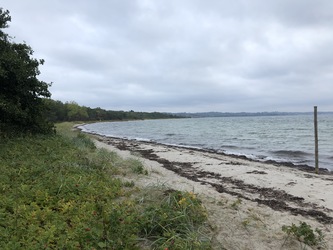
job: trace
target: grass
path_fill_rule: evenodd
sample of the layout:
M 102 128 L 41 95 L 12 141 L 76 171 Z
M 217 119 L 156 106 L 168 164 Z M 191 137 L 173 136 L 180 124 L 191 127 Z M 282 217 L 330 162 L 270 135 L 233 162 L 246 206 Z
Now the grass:
M 182 192 L 170 189 L 163 188 L 163 186 L 149 187 L 142 199 L 144 204 L 144 209 L 142 213 L 142 222 L 141 233 L 142 237 L 150 240 L 161 247 L 161 249 L 211 249 L 210 239 L 207 235 L 207 228 L 205 228 L 204 223 L 206 221 L 207 217 L 206 211 L 202 205 L 200 200 L 197 199 L 195 194 L 191 192 Z
M 39 136 L 5 139 L 0 141 L 0 233 L 1 237 L 0 249 L 168 249 L 211 249 L 210 242 L 205 229 L 206 213 L 201 203 L 193 193 L 181 192 L 161 187 L 153 187 L 147 191 L 135 187 L 135 182 L 121 179 L 122 173 L 128 171 L 138 175 L 147 173 L 140 161 L 131 159 L 122 159 L 114 153 L 104 150 L 98 150 L 90 139 L 85 135 L 71 130 L 73 124 L 69 123 L 57 124 L 58 134 L 53 136 Z

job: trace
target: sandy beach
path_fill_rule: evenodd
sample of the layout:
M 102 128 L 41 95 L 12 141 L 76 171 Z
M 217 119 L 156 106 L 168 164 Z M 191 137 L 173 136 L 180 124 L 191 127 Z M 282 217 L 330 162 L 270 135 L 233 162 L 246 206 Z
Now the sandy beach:
M 147 176 L 140 176 L 135 179 L 136 186 L 143 187 L 151 185 L 165 185 L 178 190 L 193 191 L 201 199 L 208 212 L 209 222 L 214 230 L 214 240 L 218 249 L 222 246 L 226 249 L 313 249 L 308 247 L 303 248 L 299 242 L 287 237 L 281 229 L 283 225 L 289 226 L 293 223 L 297 225 L 301 222 L 305 222 L 313 228 L 321 229 L 325 236 L 325 244 L 321 249 L 333 249 L 333 177 L 330 173 L 324 172 L 318 175 L 314 173 L 272 163 L 263 163 L 226 155 L 186 148 L 156 144 L 152 143 L 96 136 L 96 143 L 97 147 L 114 151 L 123 157 L 136 157 L 140 159 L 149 173 Z

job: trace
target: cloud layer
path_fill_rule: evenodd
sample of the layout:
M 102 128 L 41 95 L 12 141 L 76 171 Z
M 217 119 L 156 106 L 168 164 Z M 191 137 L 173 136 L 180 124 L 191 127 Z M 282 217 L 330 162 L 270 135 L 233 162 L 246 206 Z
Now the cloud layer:
M 239 111 L 311 111 L 315 104 L 321 111 L 333 111 L 333 51 L 330 47 L 333 43 L 333 2 L 328 0 L 265 1 L 261 0 L 245 1 L 237 0 L 233 1 L 215 0 L 204 1 L 194 0 L 171 1 L 153 0 L 92 1 L 84 0 L 32 1 L 4 0 L 1 7 L 11 12 L 12 21 L 7 31 L 18 42 L 26 41 L 35 51 L 34 57 L 45 59 L 46 63 L 41 68 L 41 79 L 53 83 L 51 90 L 53 99 L 68 101 L 74 100 L 82 105 L 118 110 L 189 112 L 206 111 L 234 112 Z

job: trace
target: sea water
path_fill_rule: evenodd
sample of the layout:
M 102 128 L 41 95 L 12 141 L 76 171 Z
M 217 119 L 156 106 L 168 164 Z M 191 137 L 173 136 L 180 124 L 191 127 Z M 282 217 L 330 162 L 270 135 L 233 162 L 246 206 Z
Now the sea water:
M 185 119 L 149 120 L 118 122 L 106 122 L 87 124 L 81 128 L 88 132 L 95 133 L 102 135 L 122 138 L 156 142 L 164 144 L 191 147 L 203 149 L 208 149 L 229 154 L 243 155 L 249 158 L 265 161 L 270 160 L 281 162 L 291 162 L 295 164 L 314 166 L 314 128 L 313 115 L 288 115 L 284 116 L 266 116 L 244 117 L 189 118 Z M 322 115 L 318 114 L 319 152 L 319 167 L 333 170 L 333 114 L 328 114 Z

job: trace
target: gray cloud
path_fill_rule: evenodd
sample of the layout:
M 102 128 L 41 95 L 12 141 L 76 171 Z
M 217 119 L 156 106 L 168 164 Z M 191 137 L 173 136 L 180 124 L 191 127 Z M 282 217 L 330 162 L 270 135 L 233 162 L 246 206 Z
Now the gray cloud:
M 201 1 L 197 0 L 171 1 L 136 0 L 110 1 L 102 0 L 95 2 L 84 0 L 32 1 L 4 0 L 1 7 L 10 10 L 12 19 L 8 32 L 19 42 L 26 41 L 35 51 L 35 57 L 45 59 L 46 63 L 41 68 L 41 79 L 53 83 L 51 90 L 54 99 L 65 101 L 73 100 L 82 105 L 118 110 L 169 111 L 227 111 L 310 111 L 313 105 L 320 105 L 319 109 L 327 111 L 332 109 L 333 52 L 330 47 L 333 41 L 332 15 L 333 2 L 328 0 L 311 1 L 307 0 L 288 1 L 284 0 L 271 2 L 262 0 L 244 1 L 229 1 L 219 0 Z

